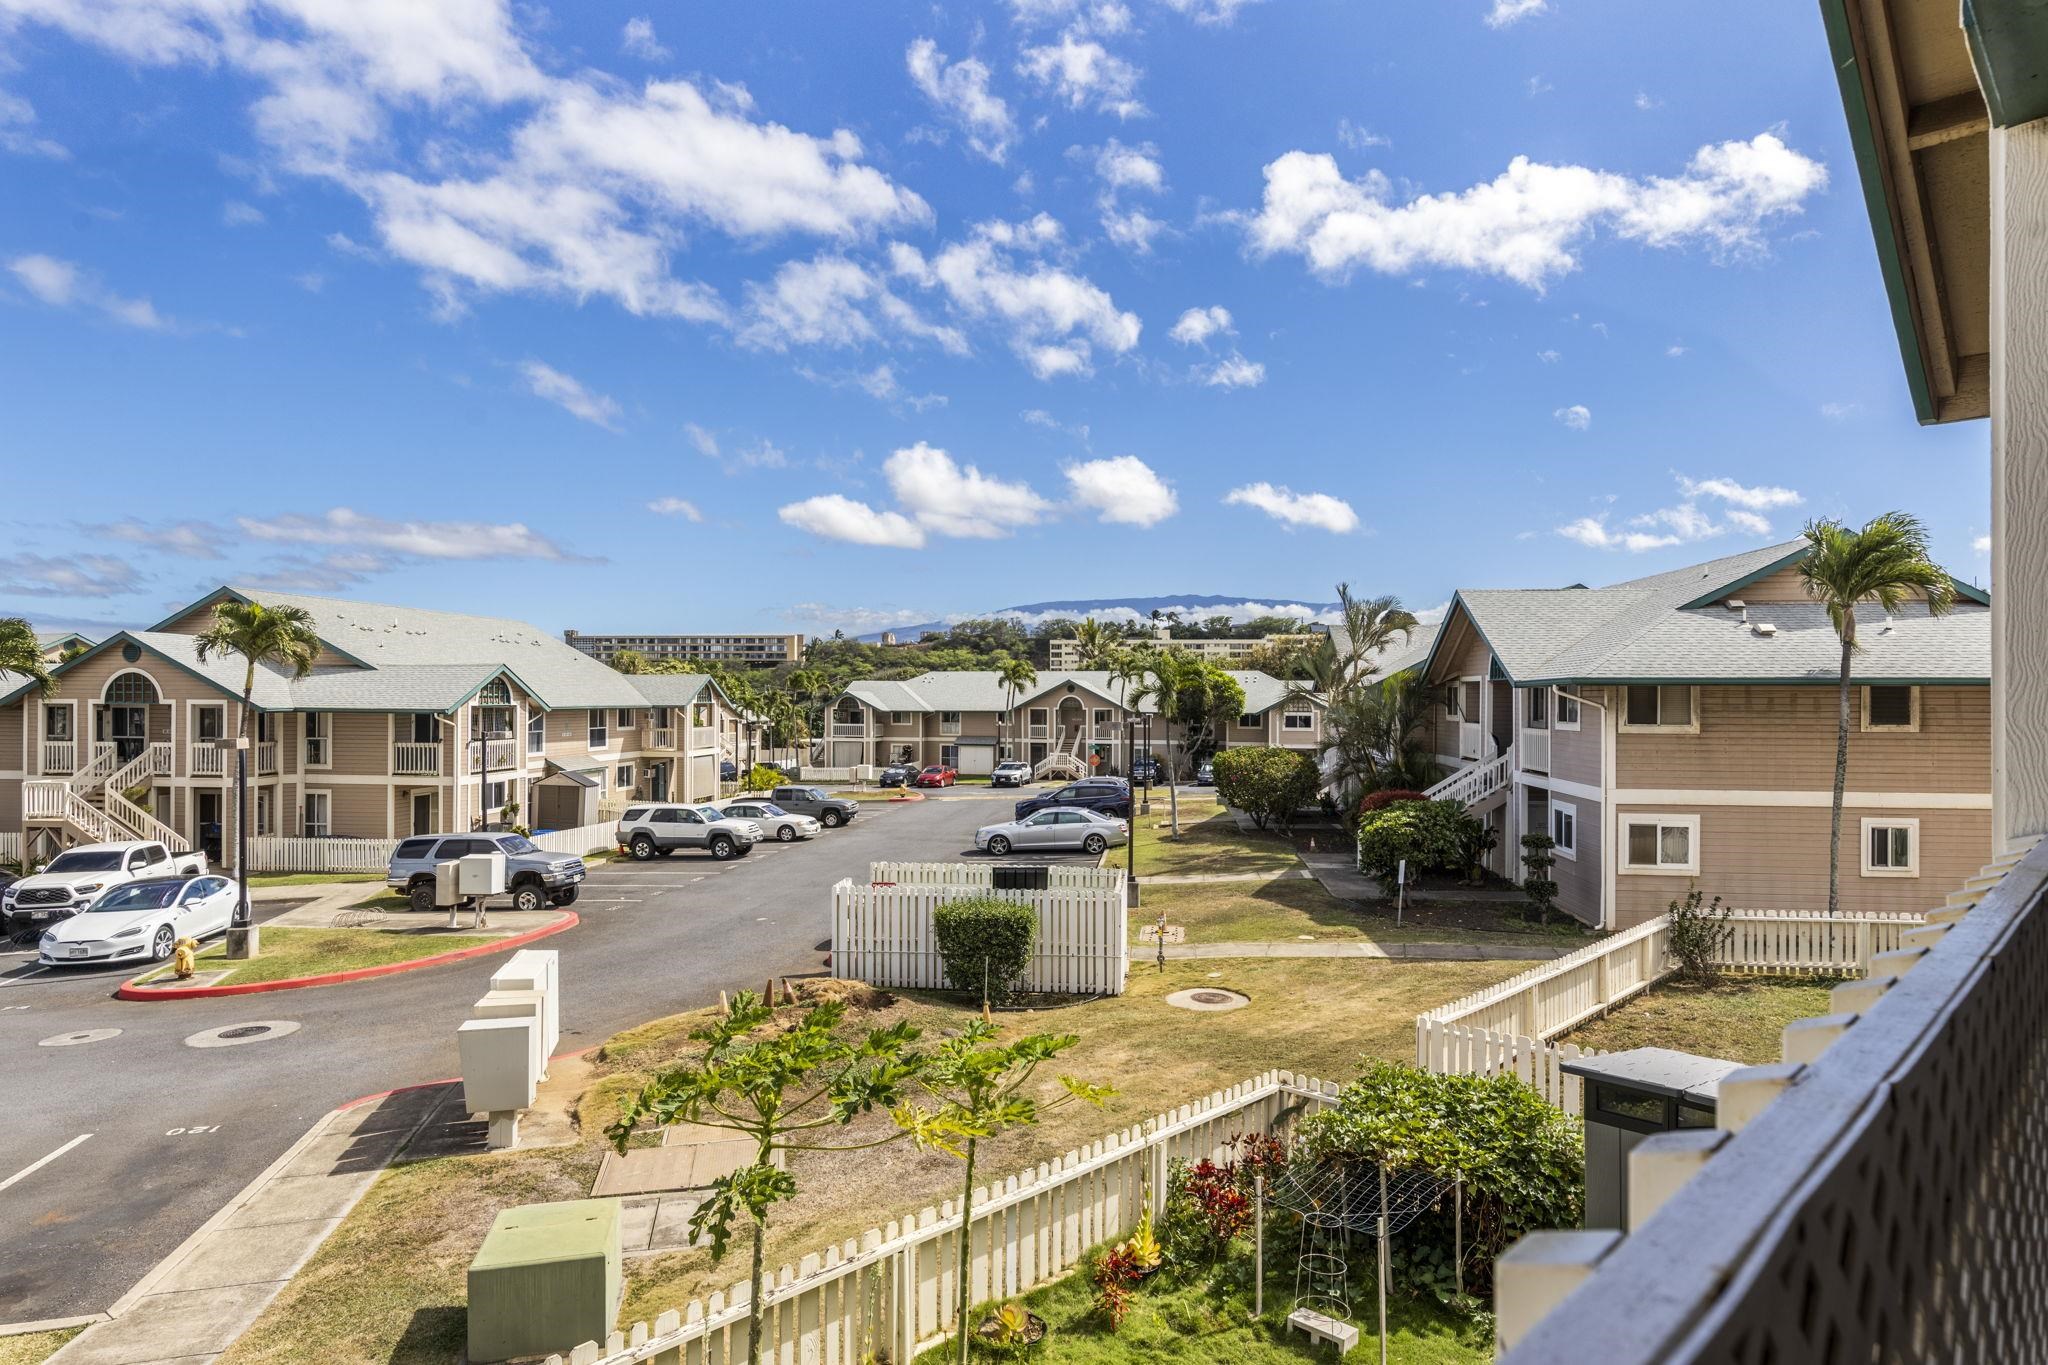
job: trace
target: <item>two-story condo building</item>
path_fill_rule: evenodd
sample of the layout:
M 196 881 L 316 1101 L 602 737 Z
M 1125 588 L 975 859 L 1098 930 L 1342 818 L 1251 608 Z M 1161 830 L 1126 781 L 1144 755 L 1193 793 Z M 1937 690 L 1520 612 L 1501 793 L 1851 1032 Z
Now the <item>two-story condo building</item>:
M 1839 641 L 1824 607 L 1808 598 L 1796 572 L 1805 544 L 1795 541 L 1603 588 L 1458 591 L 1420 669 L 1435 692 L 1427 732 L 1449 777 L 1430 794 L 1461 799 L 1499 834 L 1493 869 L 1519 881 L 1522 834 L 1552 834 L 1561 907 L 1590 924 L 1620 929 L 1654 916 L 1694 886 L 1742 909 L 1810 910 L 1826 906 L 1831 798 L 1837 739 Z M 1960 884 L 1991 856 L 1990 615 L 1986 594 L 1960 583 L 1954 611 L 1937 618 L 1916 602 L 1890 618 L 1875 605 L 1859 609 L 1842 853 L 1843 909 L 1917 912 Z
M 1164 758 L 1170 740 L 1151 700 L 1130 705 L 1125 686 L 1104 670 L 1056 670 L 1039 674 L 1034 684 L 1011 696 L 994 671 L 938 671 L 901 681 L 856 681 L 828 708 L 826 753 L 833 766 L 943 763 L 965 774 L 987 774 L 1000 759 L 1021 758 L 1043 774 L 1123 773 L 1128 770 L 1128 720 L 1152 715 L 1151 749 Z M 1260 671 L 1229 671 L 1245 692 L 1245 710 L 1215 734 L 1217 746 L 1270 745 L 1316 751 L 1321 745 L 1324 706 L 1319 698 L 1291 695 L 1287 684 Z
M 147 837 L 221 858 L 233 851 L 233 782 L 245 667 L 238 657 L 199 659 L 194 638 L 211 624 L 214 603 L 236 598 L 305 608 L 323 645 L 308 677 L 261 665 L 252 696 L 251 834 L 385 838 L 471 827 L 517 808 L 516 822 L 544 829 L 594 823 L 605 804 L 627 797 L 696 800 L 717 796 L 720 762 L 744 756 L 744 719 L 704 674 L 623 676 L 544 631 L 510 620 L 223 586 L 147 630 L 118 633 L 52 669 L 57 689 L 47 698 L 22 676 L 0 673 L 0 831 L 19 831 L 31 862 L 73 842 Z

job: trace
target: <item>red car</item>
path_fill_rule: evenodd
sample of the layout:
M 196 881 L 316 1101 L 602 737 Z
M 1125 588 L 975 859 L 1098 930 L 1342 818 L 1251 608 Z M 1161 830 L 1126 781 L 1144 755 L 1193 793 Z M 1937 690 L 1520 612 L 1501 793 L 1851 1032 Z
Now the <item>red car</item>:
M 931 765 L 921 770 L 912 781 L 912 785 L 919 787 L 948 787 L 956 784 L 957 777 L 956 769 L 942 765 Z

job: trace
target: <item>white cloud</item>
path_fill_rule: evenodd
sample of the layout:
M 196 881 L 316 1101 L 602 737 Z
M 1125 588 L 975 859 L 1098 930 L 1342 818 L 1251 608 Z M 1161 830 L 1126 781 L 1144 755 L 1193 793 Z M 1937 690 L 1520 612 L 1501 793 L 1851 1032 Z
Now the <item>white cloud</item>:
M 671 55 L 669 49 L 659 42 L 651 19 L 644 17 L 634 17 L 626 22 L 621 31 L 621 50 L 628 55 L 651 61 L 664 61 Z
M 1729 524 L 1738 529 L 1760 536 L 1772 534 L 1772 523 L 1761 514 L 1739 508 L 1724 509 L 1723 514 Z
M 1554 410 L 1553 417 L 1568 429 L 1575 431 L 1585 431 L 1590 427 L 1592 416 L 1589 408 L 1584 405 L 1572 405 Z
M 30 101 L 0 89 L 0 151 L 17 155 L 39 156 L 60 160 L 69 158 L 69 150 L 55 141 L 40 136 L 31 131 L 38 118 Z
M 520 522 L 498 524 L 456 521 L 389 521 L 339 507 L 315 515 L 287 514 L 266 519 L 246 516 L 235 519 L 242 533 L 260 541 L 305 545 L 331 545 L 376 550 L 414 558 L 438 560 L 529 559 L 560 562 L 589 562 Z
M 920 527 L 938 534 L 958 538 L 1001 538 L 1017 527 L 1035 525 L 1053 511 L 1052 506 L 1025 483 L 1004 481 L 985 475 L 973 465 L 959 466 L 946 451 L 921 443 L 895 451 L 884 464 L 884 473 L 899 505 L 912 516 Z
M 664 496 L 653 500 L 647 504 L 648 510 L 664 516 L 680 516 L 692 523 L 701 523 L 704 518 L 699 508 L 691 501 L 676 496 Z
M 1137 189 L 1156 193 L 1165 189 L 1165 172 L 1156 147 L 1149 142 L 1136 146 L 1126 145 L 1113 138 L 1096 151 L 1094 166 L 1097 177 L 1105 186 L 1113 190 Z
M 1195 372 L 1203 384 L 1213 387 L 1232 388 L 1257 387 L 1265 381 L 1266 369 L 1262 363 L 1250 361 L 1234 350 L 1231 355 L 1220 359 L 1211 365 L 1197 368 Z
M 1543 364 L 1557 364 L 1562 358 L 1561 353 L 1554 349 L 1547 349 L 1537 352 L 1537 357 Z
M 26 553 L 0 557 L 0 592 L 28 596 L 79 597 L 101 598 L 120 595 L 137 590 L 145 579 L 124 557 L 70 554 L 54 557 Z
M 1648 112 L 1661 106 L 1662 101 L 1653 98 L 1645 91 L 1639 90 L 1634 97 L 1634 105 L 1638 110 Z
M 51 307 L 87 309 L 98 312 L 120 324 L 144 330 L 167 331 L 174 327 L 172 320 L 158 313 L 148 298 L 128 298 L 115 293 L 74 264 L 39 252 L 13 258 L 7 267 L 18 283 L 39 301 Z
M 1605 549 L 1622 548 L 1634 553 L 1680 544 L 1677 536 L 1644 532 L 1616 532 L 1609 529 L 1606 516 L 1584 517 L 1558 528 L 1558 534 L 1590 548 Z
M 897 512 L 880 510 L 838 494 L 828 494 L 814 497 L 779 508 L 778 517 L 784 523 L 818 536 L 860 545 L 913 549 L 922 547 L 925 542 L 924 531 L 913 521 Z
M 1351 532 L 1359 526 L 1359 519 L 1349 503 L 1333 496 L 1321 493 L 1296 494 L 1288 488 L 1261 481 L 1232 490 L 1224 499 L 1225 504 L 1249 506 L 1259 510 L 1290 527 L 1308 527 L 1340 534 Z
M 1668 358 L 1680 358 L 1687 354 L 1690 348 L 1682 344 L 1674 343 L 1666 347 L 1665 354 Z
M 1557 528 L 1558 534 L 1590 548 L 1624 550 L 1635 553 L 1710 539 L 1734 532 L 1760 537 L 1771 535 L 1774 527 L 1763 511 L 1799 505 L 1804 499 L 1796 490 L 1774 485 L 1748 486 L 1727 478 L 1694 479 L 1682 474 L 1673 474 L 1682 501 L 1628 518 L 1625 529 L 1612 526 L 1607 513 L 1584 517 Z M 1719 504 L 1718 514 L 1701 507 L 1703 501 Z
M 1992 547 L 1992 539 L 1989 534 L 1977 536 L 1972 543 L 1973 550 L 1979 554 L 1988 555 Z
M 1232 23 L 1240 10 L 1259 0 L 1162 0 L 1166 7 L 1201 24 L 1226 26 Z
M 1804 500 L 1801 494 L 1789 488 L 1773 485 L 1746 486 L 1726 478 L 1695 480 L 1683 475 L 1677 475 L 1680 489 L 1687 498 L 1706 496 L 1755 511 L 1800 505 Z
M 904 338 L 931 341 L 950 353 L 965 354 L 969 348 L 965 337 L 955 328 L 930 322 L 867 267 L 841 254 L 783 263 L 768 284 L 748 284 L 746 320 L 737 334 L 744 345 L 781 351 L 793 346 L 859 347 L 874 342 Z
M 1860 405 L 1855 403 L 1835 402 L 1822 403 L 1819 410 L 1821 415 L 1827 420 L 1833 422 L 1843 422 L 1860 412 Z
M 1499 28 L 1511 25 L 1523 19 L 1548 12 L 1548 0 L 1493 0 L 1492 6 L 1485 18 L 1486 25 Z
M 1702 146 L 1679 177 L 1634 178 L 1574 165 L 1549 165 L 1517 156 L 1497 179 L 1454 193 L 1426 194 L 1396 203 L 1394 183 L 1377 171 L 1346 180 L 1330 155 L 1293 150 L 1266 165 L 1263 206 L 1247 227 L 1250 247 L 1258 254 L 1299 253 L 1321 277 L 1340 280 L 1359 267 L 1390 275 L 1432 268 L 1457 269 L 1499 276 L 1538 290 L 1580 265 L 1576 249 L 1600 227 L 1619 237 L 1657 247 L 1706 246 L 1722 257 L 1763 250 L 1766 223 L 1801 211 L 1803 200 L 1826 184 L 1826 169 L 1768 132 L 1748 141 Z
M 793 624 L 807 625 L 819 630 L 838 629 L 850 634 L 877 632 L 899 625 L 920 624 L 934 619 L 934 612 L 918 609 L 882 607 L 844 607 L 818 602 L 801 602 L 781 611 L 781 618 Z
M 266 220 L 266 215 L 259 209 L 245 202 L 237 200 L 227 202 L 222 208 L 222 221 L 225 226 L 234 227 L 262 225 Z
M 226 533 L 220 528 L 205 522 L 185 520 L 160 524 L 149 524 L 133 518 L 119 522 L 85 527 L 86 533 L 155 549 L 188 558 L 216 561 L 222 557 L 221 546 L 228 542 Z
M 1354 122 L 1347 117 L 1340 118 L 1336 133 L 1339 144 L 1350 150 L 1357 151 L 1391 146 L 1391 139 Z
M 1125 247 L 1140 255 L 1149 254 L 1153 240 L 1168 227 L 1164 222 L 1138 209 L 1122 210 L 1105 207 L 1100 221 L 1109 240 L 1117 245 Z
M 556 404 L 574 416 L 610 431 L 620 431 L 621 406 L 611 397 L 593 392 L 576 379 L 537 360 L 528 359 L 520 364 L 520 370 L 529 391 L 535 396 Z
M 1546 80 L 1541 74 L 1529 76 L 1526 81 L 1526 90 L 1529 97 L 1533 98 L 1554 91 L 1555 86 Z
M 710 458 L 717 458 L 720 453 L 719 441 L 715 433 L 694 422 L 686 422 L 684 428 L 686 437 L 700 454 Z
M 1064 470 L 1074 500 L 1098 513 L 1099 521 L 1150 527 L 1173 515 L 1179 509 L 1175 491 L 1152 468 L 1134 456 L 1127 455 L 1070 464 Z
M 1172 339 L 1184 345 L 1205 345 L 1210 337 L 1218 335 L 1235 335 L 1232 316 L 1228 310 L 1218 304 L 1204 308 L 1191 308 L 1184 311 L 1169 333 Z
M 906 66 L 914 84 L 930 101 L 967 132 L 970 147 L 994 163 L 1002 164 L 1016 129 L 1008 104 L 989 89 L 990 69 L 980 61 L 969 57 L 950 63 L 931 38 L 918 38 L 906 51 Z
M 1135 65 L 1109 52 L 1102 44 L 1070 30 L 1061 34 L 1055 43 L 1026 47 L 1020 53 L 1018 72 L 1066 102 L 1069 108 L 1079 109 L 1091 103 L 1097 108 L 1125 119 L 1146 112 L 1134 95 L 1140 75 Z

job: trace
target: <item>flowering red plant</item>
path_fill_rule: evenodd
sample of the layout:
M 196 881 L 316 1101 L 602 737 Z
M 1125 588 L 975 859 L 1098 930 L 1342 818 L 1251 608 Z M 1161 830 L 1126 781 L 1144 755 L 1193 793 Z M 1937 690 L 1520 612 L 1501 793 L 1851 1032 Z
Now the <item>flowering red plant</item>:
M 1094 1264 L 1092 1276 L 1096 1289 L 1096 1307 L 1106 1318 L 1113 1331 L 1120 1326 L 1129 1309 L 1132 1294 L 1131 1287 L 1140 1270 L 1134 1255 L 1122 1244 L 1103 1251 Z

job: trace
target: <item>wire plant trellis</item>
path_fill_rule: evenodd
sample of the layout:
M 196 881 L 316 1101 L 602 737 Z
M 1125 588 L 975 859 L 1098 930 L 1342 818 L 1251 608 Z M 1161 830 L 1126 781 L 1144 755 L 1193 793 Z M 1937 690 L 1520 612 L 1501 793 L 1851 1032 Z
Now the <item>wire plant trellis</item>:
M 1376 1240 L 1377 1334 L 1381 1362 L 1387 1359 L 1386 1306 L 1389 1240 L 1435 1206 L 1459 1183 L 1451 1177 L 1423 1169 L 1395 1169 L 1361 1158 L 1329 1157 L 1314 1161 L 1294 1160 L 1282 1167 L 1265 1191 L 1267 1199 L 1302 1216 L 1302 1226 L 1295 1282 L 1295 1310 L 1305 1309 L 1342 1321 L 1349 1321 L 1348 1266 L 1344 1253 L 1353 1234 L 1369 1234 Z M 1458 1200 L 1457 1239 L 1462 1244 L 1462 1199 Z

